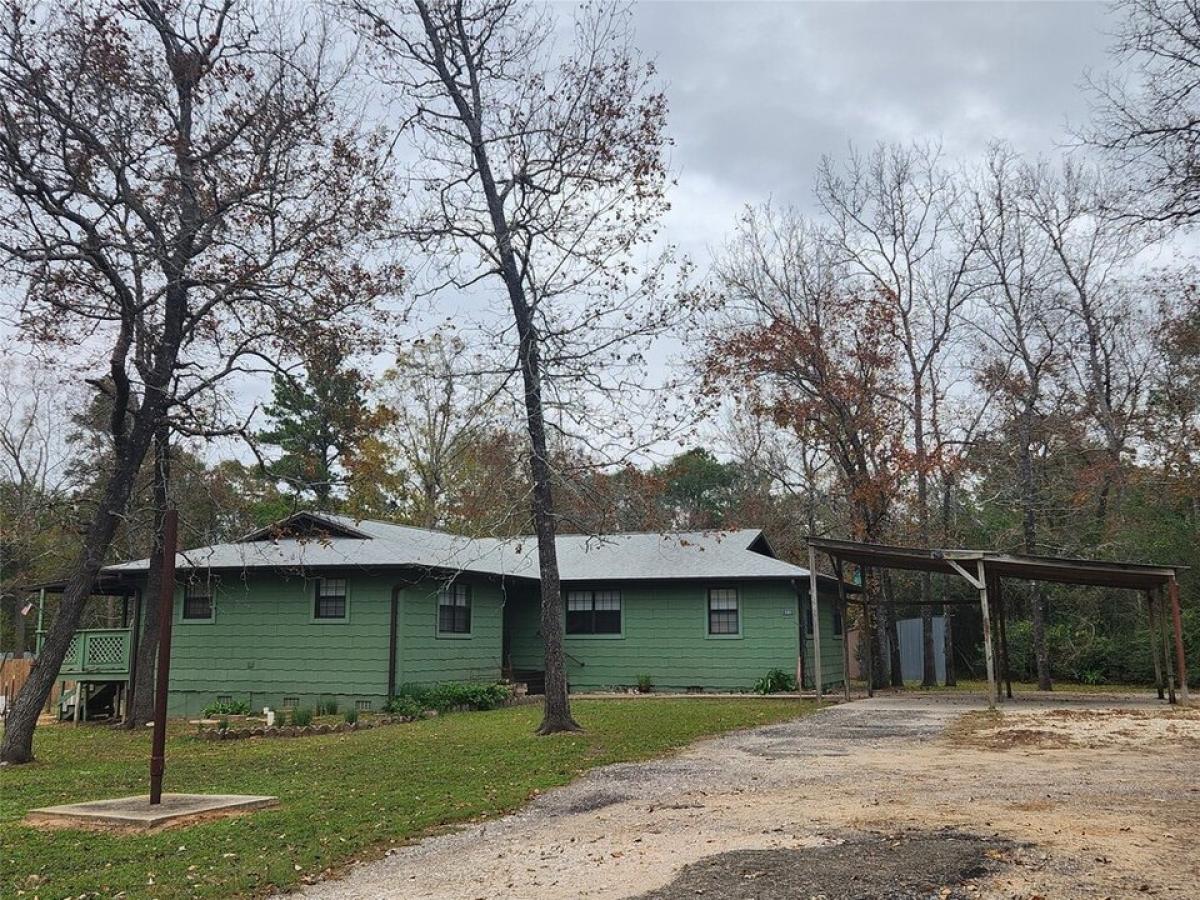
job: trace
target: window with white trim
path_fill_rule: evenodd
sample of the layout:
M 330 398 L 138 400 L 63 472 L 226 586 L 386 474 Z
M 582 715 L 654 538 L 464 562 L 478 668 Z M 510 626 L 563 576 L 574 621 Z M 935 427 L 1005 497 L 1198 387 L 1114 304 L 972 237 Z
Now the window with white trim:
M 456 583 L 443 587 L 438 593 L 438 632 L 445 634 L 469 634 L 471 630 L 471 596 L 468 584 Z
M 713 635 L 735 635 L 740 633 L 740 613 L 738 593 L 736 588 L 711 588 L 708 595 L 708 634 Z
M 620 635 L 622 631 L 622 600 L 620 591 L 612 590 L 575 590 L 567 592 L 565 632 L 569 635 Z

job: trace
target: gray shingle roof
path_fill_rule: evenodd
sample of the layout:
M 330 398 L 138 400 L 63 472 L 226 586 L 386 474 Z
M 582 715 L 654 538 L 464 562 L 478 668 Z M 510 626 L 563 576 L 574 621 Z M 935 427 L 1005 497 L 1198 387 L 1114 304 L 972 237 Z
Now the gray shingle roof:
M 536 540 L 532 537 L 475 539 L 449 533 L 375 521 L 322 514 L 317 518 L 337 527 L 355 529 L 368 537 L 247 539 L 180 552 L 176 560 L 179 568 L 249 569 L 353 567 L 357 568 L 412 567 L 436 570 L 463 571 L 537 579 L 538 575 Z M 765 544 L 758 529 L 674 533 L 629 533 L 606 535 L 559 535 L 557 541 L 560 576 L 564 581 L 606 580 L 807 578 L 808 571 L 751 548 Z M 148 559 L 108 566 L 104 571 L 112 574 L 145 572 L 148 568 Z

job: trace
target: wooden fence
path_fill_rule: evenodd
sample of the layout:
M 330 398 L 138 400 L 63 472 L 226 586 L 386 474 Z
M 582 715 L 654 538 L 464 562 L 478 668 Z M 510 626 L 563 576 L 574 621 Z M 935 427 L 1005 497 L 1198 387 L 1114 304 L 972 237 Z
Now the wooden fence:
M 0 708 L 7 709 L 20 691 L 28 678 L 34 661 L 32 658 L 5 658 L 0 660 Z M 56 680 L 53 684 L 47 708 L 53 709 L 60 693 L 60 682 Z

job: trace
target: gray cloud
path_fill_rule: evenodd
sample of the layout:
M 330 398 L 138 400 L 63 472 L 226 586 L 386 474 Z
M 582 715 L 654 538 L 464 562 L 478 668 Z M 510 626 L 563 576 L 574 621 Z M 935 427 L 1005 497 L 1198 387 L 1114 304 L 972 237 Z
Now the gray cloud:
M 1088 102 L 1078 87 L 1087 68 L 1104 68 L 1112 21 L 1106 5 L 1093 3 L 836 3 L 804 4 L 654 2 L 636 5 L 637 44 L 657 62 L 670 100 L 674 166 L 680 177 L 667 238 L 698 252 L 725 234 L 738 207 L 770 198 L 808 205 L 813 172 L 822 154 L 843 155 L 850 143 L 865 147 L 878 141 L 940 139 L 949 155 L 966 157 L 980 151 L 990 139 L 1005 138 L 1029 153 L 1049 151 L 1068 139 L 1065 122 L 1085 119 Z

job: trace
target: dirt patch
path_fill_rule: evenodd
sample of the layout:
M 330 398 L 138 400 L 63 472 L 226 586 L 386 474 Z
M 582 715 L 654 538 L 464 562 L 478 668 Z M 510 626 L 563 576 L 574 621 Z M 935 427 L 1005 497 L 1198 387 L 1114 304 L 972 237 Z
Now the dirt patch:
M 735 900 L 771 900 L 788 897 L 818 897 L 828 900 L 916 900 L 935 897 L 945 900 L 972 897 L 978 891 L 975 880 L 999 870 L 1013 847 L 1010 843 L 957 832 L 926 833 L 910 832 L 853 838 L 830 846 L 793 849 L 731 851 L 712 856 L 686 866 L 669 885 L 642 895 L 642 900 L 679 900 L 703 896 Z
M 304 895 L 338 900 L 502 898 L 616 900 L 633 897 L 894 897 L 1099 900 L 1152 895 L 1161 900 L 1194 900 L 1200 896 L 1200 861 L 1193 849 L 1200 823 L 1200 790 L 1192 741 L 1200 714 L 1167 710 L 1145 697 L 1142 710 L 1130 698 L 1070 702 L 1062 697 L 1006 704 L 1002 713 L 982 712 L 979 698 L 933 695 L 883 698 L 841 705 L 803 719 L 699 742 L 671 758 L 595 769 L 572 784 L 543 795 L 518 813 L 432 838 L 350 871 L 346 878 L 307 888 Z M 910 850 L 923 871 L 901 866 Z M 1052 749 L 1046 742 L 1075 743 Z
M 1137 709 L 1055 709 L 1017 712 L 983 711 L 966 714 L 947 731 L 947 738 L 960 745 L 999 751 L 1018 749 L 1057 750 L 1086 748 L 1095 749 L 1149 749 L 1169 746 L 1200 747 L 1200 710 L 1187 708 Z

